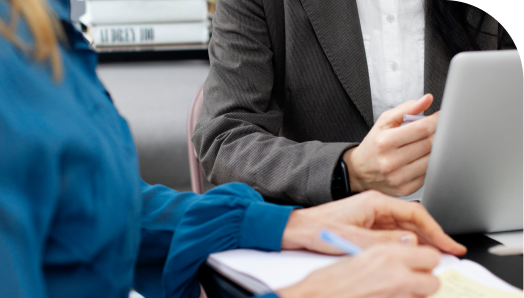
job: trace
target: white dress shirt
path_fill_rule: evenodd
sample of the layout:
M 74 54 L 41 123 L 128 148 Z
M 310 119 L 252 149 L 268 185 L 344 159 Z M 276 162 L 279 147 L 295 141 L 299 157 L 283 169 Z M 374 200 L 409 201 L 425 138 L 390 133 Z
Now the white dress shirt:
M 373 111 L 375 123 L 382 113 L 399 105 L 406 101 L 422 97 L 424 93 L 424 16 L 423 0 L 357 0 L 358 10 L 363 37 L 370 81 Z
M 423 4 L 423 0 L 357 0 L 358 10 L 366 54 L 370 82 L 374 121 L 376 121 L 382 113 L 399 105 L 406 101 L 422 97 L 424 93 L 424 32 L 425 18 Z M 411 195 L 404 197 L 404 199 L 421 199 L 423 191 L 423 187 Z

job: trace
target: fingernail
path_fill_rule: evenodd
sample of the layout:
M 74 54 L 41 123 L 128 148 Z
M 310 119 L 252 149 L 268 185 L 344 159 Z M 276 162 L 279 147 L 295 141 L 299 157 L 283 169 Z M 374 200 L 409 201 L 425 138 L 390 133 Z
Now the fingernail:
M 401 243 L 407 245 L 412 246 L 416 245 L 416 239 L 414 235 L 408 234 L 404 234 L 406 235 L 401 236 Z

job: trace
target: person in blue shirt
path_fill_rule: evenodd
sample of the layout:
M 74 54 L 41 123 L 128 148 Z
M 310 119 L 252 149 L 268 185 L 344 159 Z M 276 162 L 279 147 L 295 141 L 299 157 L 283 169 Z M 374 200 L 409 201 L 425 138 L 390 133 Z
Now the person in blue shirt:
M 136 152 L 128 126 L 117 111 L 95 72 L 97 57 L 69 21 L 69 0 L 52 0 L 49 6 L 41 0 L 5 0 L 0 2 L 0 199 L 0 297 L 126 297 L 131 286 L 147 297 L 198 297 L 201 289 L 195 273 L 210 253 L 242 247 L 264 250 L 305 249 L 332 254 L 341 253 L 318 240 L 318 233 L 323 228 L 328 228 L 366 248 L 374 246 L 361 254 L 314 273 L 303 282 L 267 295 L 267 297 L 354 297 L 358 293 L 362 297 L 406 297 L 410 295 L 425 296 L 436 291 L 439 282 L 430 274 L 440 258 L 437 250 L 455 254 L 465 254 L 465 248 L 448 237 L 420 205 L 391 198 L 376 192 L 367 192 L 351 198 L 307 209 L 267 204 L 258 193 L 244 184 L 234 183 L 217 187 L 203 195 L 177 192 L 160 185 L 148 185 L 140 179 Z

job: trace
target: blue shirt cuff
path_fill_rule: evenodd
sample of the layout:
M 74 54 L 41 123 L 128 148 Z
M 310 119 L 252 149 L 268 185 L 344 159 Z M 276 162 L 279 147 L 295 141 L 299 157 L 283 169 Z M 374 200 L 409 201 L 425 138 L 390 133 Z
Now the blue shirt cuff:
M 265 294 L 261 296 L 256 296 L 256 298 L 279 298 L 276 294 L 272 293 L 267 293 L 269 294 Z M 254 298 L 253 296 L 252 298 Z
M 255 202 L 250 204 L 244 215 L 241 227 L 239 246 L 241 248 L 251 248 L 270 251 L 281 251 L 281 246 L 282 236 L 289 217 L 291 212 L 296 207 L 276 205 L 264 202 Z

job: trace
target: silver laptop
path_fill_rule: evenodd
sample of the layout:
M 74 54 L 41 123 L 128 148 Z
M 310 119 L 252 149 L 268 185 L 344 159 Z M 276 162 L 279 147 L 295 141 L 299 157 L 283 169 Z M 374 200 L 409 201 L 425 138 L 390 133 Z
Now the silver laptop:
M 523 229 L 523 70 L 518 51 L 492 51 L 461 53 L 454 57 L 450 65 L 439 118 L 425 181 L 422 203 L 447 233 L 454 234 L 476 232 L 492 232 Z

